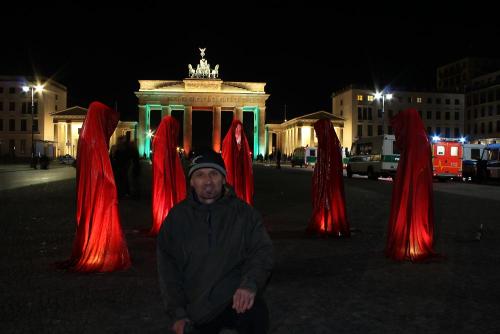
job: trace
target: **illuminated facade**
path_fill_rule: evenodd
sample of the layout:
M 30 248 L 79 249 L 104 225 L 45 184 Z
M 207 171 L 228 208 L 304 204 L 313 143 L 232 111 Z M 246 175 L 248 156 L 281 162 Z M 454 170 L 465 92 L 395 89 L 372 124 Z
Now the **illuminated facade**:
M 279 149 L 284 154 L 288 155 L 292 154 L 295 148 L 302 147 L 313 147 L 317 146 L 317 138 L 314 129 L 314 123 L 320 119 L 330 119 L 334 126 L 335 131 L 342 145 L 343 141 L 343 131 L 344 119 L 341 117 L 335 116 L 328 112 L 324 111 L 317 112 L 297 117 L 279 124 L 266 124 L 266 135 L 268 146 L 267 144 L 266 154 L 270 154 L 275 152 Z
M 409 108 L 416 108 L 423 122 L 427 132 L 430 136 L 435 135 L 448 138 L 459 138 L 464 136 L 464 94 L 458 93 L 432 92 L 422 92 L 395 90 L 390 92 L 392 96 L 391 100 L 386 99 L 382 109 L 382 101 L 375 98 L 375 90 L 350 86 L 342 90 L 335 92 L 332 97 L 332 105 L 333 115 L 341 117 L 345 120 L 343 132 L 343 146 L 350 148 L 355 140 L 361 137 L 370 137 L 385 134 L 393 134 L 393 130 L 390 124 L 390 119 L 402 111 Z
M 0 157 L 5 156 L 27 158 L 31 156 L 32 132 L 33 127 L 33 139 L 36 156 L 46 154 L 50 157 L 56 156 L 54 149 L 54 138 L 52 113 L 67 108 L 67 88 L 54 80 L 45 80 L 41 77 L 40 81 L 31 78 L 19 76 L 0 76 Z M 31 113 L 31 93 L 22 91 L 23 86 L 33 86 L 43 84 L 43 91 L 34 93 L 34 114 Z
M 51 116 L 53 120 L 54 137 L 56 156 L 61 156 L 67 154 L 69 154 L 76 157 L 79 134 L 83 125 L 88 109 L 82 107 L 76 106 L 52 113 Z M 132 142 L 135 141 L 136 136 L 135 129 L 137 125 L 137 122 L 125 122 L 119 121 L 118 125 L 110 139 L 110 147 L 117 143 L 118 137 L 129 135 Z
M 141 156 L 149 158 L 151 151 L 151 138 L 157 125 L 152 123 L 152 119 L 155 119 L 157 124 L 165 115 L 173 115 L 174 112 L 182 118 L 181 124 L 182 142 L 181 146 L 186 154 L 190 153 L 193 147 L 193 111 L 207 111 L 211 114 L 212 124 L 202 125 L 211 127 L 211 142 L 202 144 L 213 148 L 218 153 L 221 149 L 221 143 L 224 135 L 221 130 L 221 117 L 229 112 L 231 117 L 244 122 L 244 114 L 251 113 L 253 117 L 253 143 L 249 142 L 255 159 L 258 154 L 264 154 L 266 145 L 265 138 L 265 127 L 266 101 L 269 96 L 264 89 L 266 83 L 244 82 L 227 82 L 218 78 L 218 65 L 212 70 L 204 57 L 204 49 L 200 49 L 202 53 L 202 58 L 196 70 L 189 64 L 189 78 L 180 81 L 160 80 L 139 80 L 140 87 L 139 91 L 135 93 L 138 98 L 138 123 L 137 137 L 139 152 Z

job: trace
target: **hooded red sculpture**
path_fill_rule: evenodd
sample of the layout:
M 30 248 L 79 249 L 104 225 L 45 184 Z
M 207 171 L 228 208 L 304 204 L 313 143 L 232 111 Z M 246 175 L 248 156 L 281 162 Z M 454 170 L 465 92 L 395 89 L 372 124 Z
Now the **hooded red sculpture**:
M 76 215 L 77 229 L 70 260 L 65 263 L 69 269 L 82 272 L 108 272 L 128 268 L 130 264 L 129 254 L 120 223 L 116 186 L 108 153 L 108 146 L 109 140 L 117 125 L 119 118 L 119 114 L 102 103 L 92 102 L 89 107 L 78 142 L 77 165 L 77 210 Z
M 393 118 L 391 124 L 394 129 L 396 138 L 396 144 L 401 153 L 395 181 L 393 187 L 392 199 L 386 249 L 386 256 L 399 261 L 403 260 L 418 261 L 434 255 L 433 246 L 433 201 L 432 178 L 431 147 L 423 124 L 416 109 L 408 109 Z
M 179 132 L 179 125 L 177 121 L 170 116 L 165 116 L 159 126 L 155 134 L 153 144 L 153 161 L 152 208 L 153 224 L 150 234 L 157 235 L 163 222 L 171 208 L 186 197 L 186 181 L 182 165 L 176 148 Z
M 313 213 L 309 224 L 308 231 L 317 233 L 348 237 L 350 235 L 350 228 L 346 216 L 341 149 L 340 143 L 335 132 L 331 121 L 326 119 L 322 119 L 313 124 L 318 140 L 317 161 L 314 169 L 312 189 L 313 209 Z
M 245 201 L 250 205 L 253 205 L 254 184 L 253 179 L 252 162 L 252 158 L 247 139 L 244 132 L 243 125 L 239 120 L 233 120 L 230 128 L 223 141 L 222 155 L 226 168 L 227 174 L 226 179 L 227 183 L 233 187 L 236 194 L 239 198 Z

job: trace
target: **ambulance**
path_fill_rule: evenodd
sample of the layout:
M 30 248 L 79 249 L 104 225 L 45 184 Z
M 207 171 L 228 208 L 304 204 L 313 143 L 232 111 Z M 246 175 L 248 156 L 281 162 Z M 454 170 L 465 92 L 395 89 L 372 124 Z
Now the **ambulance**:
M 462 165 L 463 145 L 464 139 L 446 138 L 435 136 L 432 139 L 432 156 L 433 176 L 440 181 L 445 181 L 451 179 L 462 179 Z

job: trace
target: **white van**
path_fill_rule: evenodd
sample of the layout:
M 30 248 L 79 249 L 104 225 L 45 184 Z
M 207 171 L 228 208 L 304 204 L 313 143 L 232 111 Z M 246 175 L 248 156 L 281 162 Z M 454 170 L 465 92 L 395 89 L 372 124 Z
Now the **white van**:
M 375 180 L 380 176 L 389 176 L 394 177 L 396 172 L 400 156 L 399 152 L 395 144 L 395 135 L 381 135 L 372 137 L 360 138 L 352 145 L 351 154 L 348 161 L 346 169 L 348 178 L 351 178 L 353 174 L 364 175 L 368 175 L 369 178 Z
M 486 145 L 482 144 L 463 144 L 462 169 L 462 175 L 465 180 L 474 180 L 477 176 L 477 163 L 481 158 Z

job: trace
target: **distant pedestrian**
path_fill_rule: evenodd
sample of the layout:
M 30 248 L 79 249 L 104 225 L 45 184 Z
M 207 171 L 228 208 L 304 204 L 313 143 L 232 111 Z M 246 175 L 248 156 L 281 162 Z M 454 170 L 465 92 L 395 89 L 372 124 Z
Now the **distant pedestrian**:
M 281 160 L 282 154 L 280 149 L 278 149 L 276 153 L 276 167 L 277 169 L 281 169 Z

